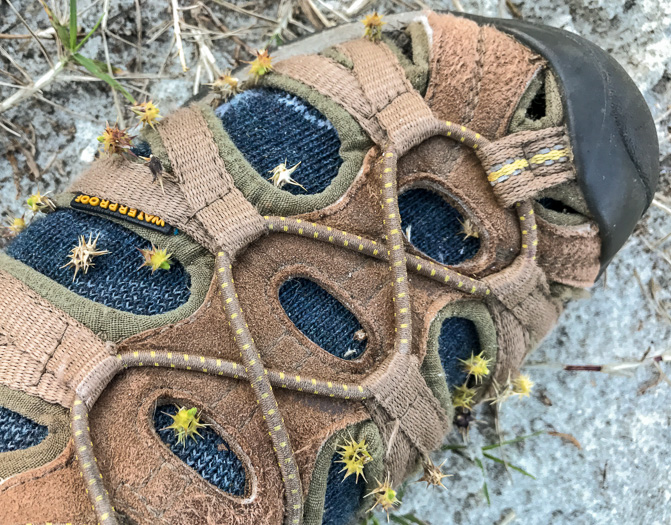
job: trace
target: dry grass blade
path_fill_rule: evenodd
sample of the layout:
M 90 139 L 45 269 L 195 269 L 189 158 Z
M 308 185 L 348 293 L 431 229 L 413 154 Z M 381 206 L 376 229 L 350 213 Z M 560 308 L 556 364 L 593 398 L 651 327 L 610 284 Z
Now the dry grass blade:
M 185 56 L 181 36 L 181 31 L 179 14 L 179 10 L 177 0 L 171 0 L 172 11 L 173 17 L 173 24 L 175 41 L 177 48 L 179 56 L 180 63 L 183 71 L 185 72 L 189 69 L 186 64 Z
M 576 447 L 577 449 L 582 450 L 582 447 L 579 441 L 572 435 L 567 433 L 563 433 L 554 431 L 548 431 L 548 435 L 560 438 Z

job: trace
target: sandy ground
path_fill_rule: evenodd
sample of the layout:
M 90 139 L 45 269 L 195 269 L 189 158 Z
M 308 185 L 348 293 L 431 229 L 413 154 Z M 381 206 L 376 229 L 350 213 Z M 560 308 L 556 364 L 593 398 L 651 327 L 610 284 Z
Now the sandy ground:
M 657 376 L 651 364 L 636 369 L 632 377 L 534 367 L 533 363 L 596 364 L 633 361 L 670 350 L 671 311 L 671 240 L 649 249 L 671 231 L 671 214 L 655 206 L 645 216 L 636 233 L 612 263 L 606 277 L 595 286 L 591 298 L 570 304 L 556 329 L 530 358 L 528 369 L 537 385 L 531 399 L 504 404 L 500 424 L 505 439 L 549 430 L 572 435 L 576 441 L 544 434 L 505 448 L 508 461 L 534 475 L 535 480 L 513 470 L 510 478 L 500 466 L 484 458 L 491 504 L 482 496 L 483 473 L 469 458 L 479 458 L 480 446 L 495 441 L 488 414 L 482 414 L 481 432 L 472 432 L 472 445 L 463 456 L 448 452 L 434 456 L 454 477 L 446 479 L 447 490 L 426 490 L 423 485 L 411 484 L 406 488 L 400 513 L 434 525 L 513 522 L 528 524 L 671 524 L 671 460 L 668 455 L 671 432 L 671 385 L 663 382 L 643 392 L 645 384 Z M 88 81 L 84 72 L 72 68 L 36 97 L 0 115 L 0 212 L 3 221 L 21 212 L 21 203 L 32 189 L 61 191 L 94 155 L 102 122 L 118 119 L 113 98 L 105 83 Z M 671 2 L 662 0 L 512 1 L 524 18 L 564 28 L 589 38 L 613 54 L 635 80 L 647 100 L 658 123 L 663 171 L 658 200 L 671 199 L 668 168 L 671 163 L 670 119 L 671 89 Z M 138 14 L 133 0 L 112 2 L 107 23 L 110 60 L 138 99 L 149 95 L 160 102 L 164 114 L 176 108 L 191 95 L 198 56 L 193 39 L 185 41 L 185 59 L 192 69 L 183 74 L 171 44 L 173 36 L 169 1 L 141 1 Z M 16 90 L 9 85 L 27 81 L 24 74 L 36 79 L 50 68 L 37 45 L 30 39 L 0 40 L 0 101 Z M 276 25 L 208 3 L 222 24 L 252 48 L 266 42 Z M 212 41 L 212 54 L 222 71 L 249 57 L 229 37 Z M 35 30 L 47 29 L 48 22 L 37 0 L 13 0 L 13 4 Z M 510 17 L 512 13 L 496 0 L 460 1 L 465 11 L 485 15 Z M 0 3 L 0 33 L 23 34 L 27 32 L 5 0 Z M 90 29 L 102 12 L 103 2 L 80 1 L 82 27 Z M 387 14 L 418 5 L 409 1 L 369 2 L 364 12 L 376 8 Z M 81 51 L 86 56 L 104 61 L 102 40 L 98 32 Z M 287 24 L 294 37 L 302 34 L 313 25 L 299 14 L 296 23 Z M 263 2 L 262 14 L 277 19 L 277 3 Z M 326 1 L 328 5 L 344 12 L 353 2 Z M 57 57 L 53 39 L 42 39 L 50 57 Z M 184 11 L 185 22 L 197 26 L 196 11 Z M 453 3 L 426 1 L 434 9 L 453 8 Z M 139 19 L 143 45 L 137 47 Z M 256 2 L 241 4 L 256 9 Z M 132 81 L 132 75 L 149 77 Z

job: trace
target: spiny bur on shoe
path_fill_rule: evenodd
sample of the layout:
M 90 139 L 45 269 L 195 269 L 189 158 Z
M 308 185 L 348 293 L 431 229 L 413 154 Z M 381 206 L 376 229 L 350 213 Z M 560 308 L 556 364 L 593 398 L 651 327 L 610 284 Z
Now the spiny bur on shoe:
M 338 453 L 342 459 L 336 462 L 345 464 L 341 472 L 346 472 L 343 480 L 354 473 L 357 484 L 360 475 L 366 481 L 363 471 L 366 464 L 372 461 L 372 457 L 367 448 L 365 438 L 358 442 L 351 437 L 343 445 L 339 445 Z
M 153 273 L 158 269 L 169 270 L 171 267 L 171 258 L 172 254 L 167 253 L 167 249 L 160 249 L 153 245 L 150 249 L 142 249 L 138 248 L 144 258 L 144 261 L 140 268 L 147 266 L 151 268 Z
M 143 129 L 147 125 L 155 129 L 154 125 L 156 124 L 159 118 L 161 118 L 160 112 L 158 105 L 154 105 L 153 100 L 132 106 L 131 111 L 138 117 Z
M 117 122 L 111 127 L 107 121 L 106 126 L 101 136 L 97 137 L 97 141 L 101 143 L 103 152 L 109 155 L 121 154 L 130 150 L 132 141 L 134 137 L 130 135 L 126 129 L 120 129 Z
M 60 268 L 64 268 L 72 266 L 74 269 L 73 283 L 76 278 L 77 274 L 80 269 L 86 274 L 89 268 L 95 266 L 93 258 L 110 253 L 109 251 L 98 249 L 97 244 L 100 233 L 93 239 L 90 232 L 88 242 L 83 234 L 80 236 L 77 245 L 73 248 L 68 256 L 70 260 Z
M 26 203 L 27 207 L 33 211 L 33 213 L 41 212 L 54 211 L 56 208 L 54 204 L 48 196 L 48 192 L 42 195 L 39 190 L 37 192 L 31 195 L 27 198 Z
M 387 23 L 382 20 L 383 17 L 376 12 L 368 15 L 361 21 L 365 27 L 364 36 L 373 42 L 381 40 L 382 34 L 382 26 Z
M 182 407 L 178 407 L 178 411 L 175 415 L 164 413 L 174 419 L 172 424 L 161 430 L 169 429 L 173 430 L 177 438 L 177 443 L 186 446 L 186 441 L 189 437 L 196 441 L 196 436 L 202 437 L 198 430 L 209 425 L 201 423 L 197 408 L 193 407 L 189 409 Z

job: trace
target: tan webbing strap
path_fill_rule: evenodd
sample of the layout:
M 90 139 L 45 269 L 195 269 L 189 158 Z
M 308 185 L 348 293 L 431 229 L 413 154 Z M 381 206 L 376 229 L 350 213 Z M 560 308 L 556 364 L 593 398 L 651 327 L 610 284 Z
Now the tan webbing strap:
M 90 330 L 39 296 L 19 280 L 0 270 L 0 288 L 4 291 L 0 296 L 0 379 L 0 384 L 37 396 L 50 403 L 57 403 L 67 408 L 71 406 L 76 388 L 91 371 L 110 356 L 104 343 Z
M 541 217 L 537 217 L 539 233 L 539 264 L 546 274 L 549 281 L 582 288 L 592 286 L 597 277 L 600 270 L 600 260 L 601 244 L 598 227 L 592 220 L 578 225 L 559 225 L 548 222 Z
M 415 354 L 395 354 L 389 363 L 367 379 L 366 384 L 385 413 L 377 414 L 383 433 L 390 434 L 384 438 L 389 450 L 386 460 L 390 472 L 395 473 L 400 477 L 393 480 L 399 482 L 406 473 L 402 464 L 393 465 L 408 458 L 407 454 L 395 456 L 394 451 L 397 447 L 408 448 L 401 443 L 396 444 L 395 440 L 404 438 L 421 453 L 427 454 L 438 446 L 449 429 L 451 422 L 421 375 L 419 359 Z
M 374 43 L 366 39 L 358 39 L 341 44 L 339 48 L 353 61 L 353 74 L 377 117 L 379 125 L 384 129 L 390 142 L 394 144 L 397 154 L 401 155 L 435 133 L 435 117 L 421 96 L 411 85 L 393 52 L 383 43 Z
M 200 110 L 196 106 L 179 110 L 163 121 L 158 128 L 173 169 L 173 173 L 191 211 L 192 215 L 185 227 L 186 231 L 213 251 L 223 248 L 232 257 L 243 247 L 261 235 L 265 230 L 265 222 L 254 206 L 249 202 L 235 186 L 232 177 L 227 171 L 210 130 Z M 204 230 L 206 238 L 199 238 Z
M 507 207 L 515 203 L 533 198 L 541 191 L 576 178 L 568 136 L 564 127 L 554 127 L 536 131 L 524 131 L 512 134 L 482 146 L 477 152 L 497 199 L 502 206 Z
M 278 62 L 274 67 L 275 72 L 296 80 L 311 87 L 323 95 L 332 99 L 347 110 L 376 144 L 384 143 L 385 134 L 377 121 L 376 114 L 357 82 L 351 71 L 329 58 L 319 55 L 301 55 Z
M 183 229 L 191 215 L 189 207 L 180 189 L 173 181 L 163 179 L 163 192 L 158 183 L 152 183 L 152 173 L 146 165 L 134 163 L 118 155 L 100 158 L 69 187 L 68 191 L 82 193 L 132 208 L 157 216 L 173 226 Z

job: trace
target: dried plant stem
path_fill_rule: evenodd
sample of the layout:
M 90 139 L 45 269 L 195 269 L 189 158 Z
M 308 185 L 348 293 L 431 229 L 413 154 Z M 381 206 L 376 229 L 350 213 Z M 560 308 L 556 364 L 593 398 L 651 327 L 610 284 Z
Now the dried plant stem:
M 64 57 L 36 81 L 31 85 L 22 88 L 0 103 L 0 113 L 1 113 L 15 106 L 24 100 L 33 96 L 55 80 L 59 73 L 61 73 L 69 61 L 69 57 Z
M 184 72 L 188 71 L 189 68 L 187 67 L 184 52 L 183 45 L 181 37 L 181 31 L 179 17 L 179 9 L 177 4 L 177 0 L 171 0 L 173 15 L 173 23 L 175 39 L 181 65 Z

